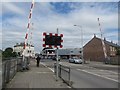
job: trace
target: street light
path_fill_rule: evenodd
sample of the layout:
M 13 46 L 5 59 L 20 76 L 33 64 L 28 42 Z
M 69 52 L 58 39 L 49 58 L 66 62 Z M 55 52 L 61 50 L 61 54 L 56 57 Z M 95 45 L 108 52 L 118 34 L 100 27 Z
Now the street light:
M 82 26 L 78 25 L 73 25 L 80 28 L 81 32 L 81 46 L 82 46 L 81 50 L 81 54 L 83 62 L 84 64 L 85 62 L 84 63 L 83 52 L 83 33 Z

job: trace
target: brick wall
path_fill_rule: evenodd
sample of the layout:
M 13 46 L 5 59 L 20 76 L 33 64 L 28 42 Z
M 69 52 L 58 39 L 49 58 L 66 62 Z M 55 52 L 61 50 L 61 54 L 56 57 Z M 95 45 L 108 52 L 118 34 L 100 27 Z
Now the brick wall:
M 104 57 L 103 49 L 102 46 L 101 39 L 97 38 L 96 37 L 95 35 L 94 38 L 90 41 L 84 46 L 84 50 L 83 53 L 84 51 L 83 55 L 84 53 L 84 58 L 85 60 L 98 61 L 103 61 Z M 106 48 L 108 52 L 106 53 L 109 53 L 109 47 L 110 46 L 106 45 Z

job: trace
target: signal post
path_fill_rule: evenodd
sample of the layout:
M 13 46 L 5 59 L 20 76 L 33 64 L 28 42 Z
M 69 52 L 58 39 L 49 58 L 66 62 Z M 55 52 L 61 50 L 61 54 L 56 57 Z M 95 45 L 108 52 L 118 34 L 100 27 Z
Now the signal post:
M 44 42 L 43 47 L 46 47 L 47 46 L 51 48 L 53 46 L 55 49 L 56 47 L 56 61 L 57 59 L 56 64 L 56 82 L 58 79 L 58 68 L 59 64 L 58 57 L 58 49 L 59 51 L 58 45 L 60 48 L 64 47 L 60 44 L 64 41 L 62 40 L 63 34 L 60 34 L 59 36 L 58 31 L 58 27 L 57 29 L 57 33 L 54 34 L 50 33 L 48 34 L 44 32 L 43 35 L 44 36 L 43 40 L 45 43 Z

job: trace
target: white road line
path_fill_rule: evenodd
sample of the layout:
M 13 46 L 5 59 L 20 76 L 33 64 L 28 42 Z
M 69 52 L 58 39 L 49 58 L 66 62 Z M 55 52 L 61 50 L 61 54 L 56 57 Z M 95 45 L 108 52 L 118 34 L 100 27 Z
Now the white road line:
M 80 69 L 77 69 L 77 70 L 85 72 L 93 75 L 101 77 L 107 79 L 117 82 L 119 82 L 119 81 L 108 77 L 102 76 L 104 75 L 99 75 L 88 71 Z
M 38 73 L 44 73 L 42 74 L 51 73 L 49 72 L 35 72 Z
M 86 66 L 86 67 L 98 70 L 103 71 L 105 71 L 110 72 L 114 74 L 119 74 L 113 71 L 100 69 L 94 67 L 88 66 Z
M 113 67 L 120 67 L 117 65 L 112 65 L 102 64 L 101 65 L 102 66 Z M 97 64 L 94 63 L 94 65 L 99 65 L 101 64 Z
M 67 86 L 68 88 L 72 88 L 73 87 Z
M 116 72 L 108 70 L 99 69 L 91 66 L 82 65 L 81 63 L 81 66 L 85 67 L 89 69 L 89 68 L 92 69 L 103 71 L 105 71 L 115 74 L 119 75 L 118 74 L 118 72 Z M 63 66 L 64 64 L 65 63 L 61 63 Z M 64 65 L 66 66 L 67 66 L 69 65 Z M 75 63 L 74 66 L 76 65 Z M 72 66 L 72 65 L 71 64 L 71 66 Z
M 53 72 L 54 72 L 54 69 L 49 67 L 44 63 L 41 62 L 41 64 L 48 68 L 49 69 Z

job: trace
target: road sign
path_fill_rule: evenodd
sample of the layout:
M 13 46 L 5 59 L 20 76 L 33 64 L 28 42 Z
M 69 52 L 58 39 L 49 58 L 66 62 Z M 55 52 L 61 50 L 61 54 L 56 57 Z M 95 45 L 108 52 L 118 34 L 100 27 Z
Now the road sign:
M 59 34 L 55 34 L 49 33 L 47 36 L 47 33 L 43 33 L 43 36 L 45 36 L 45 38 L 43 38 L 43 42 L 44 40 L 45 44 L 43 44 L 43 47 L 47 47 L 45 46 L 48 45 L 50 47 L 54 46 L 56 49 L 58 45 L 60 48 L 64 47 L 60 44 L 64 41 L 62 40 L 63 34 L 57 35 Z

